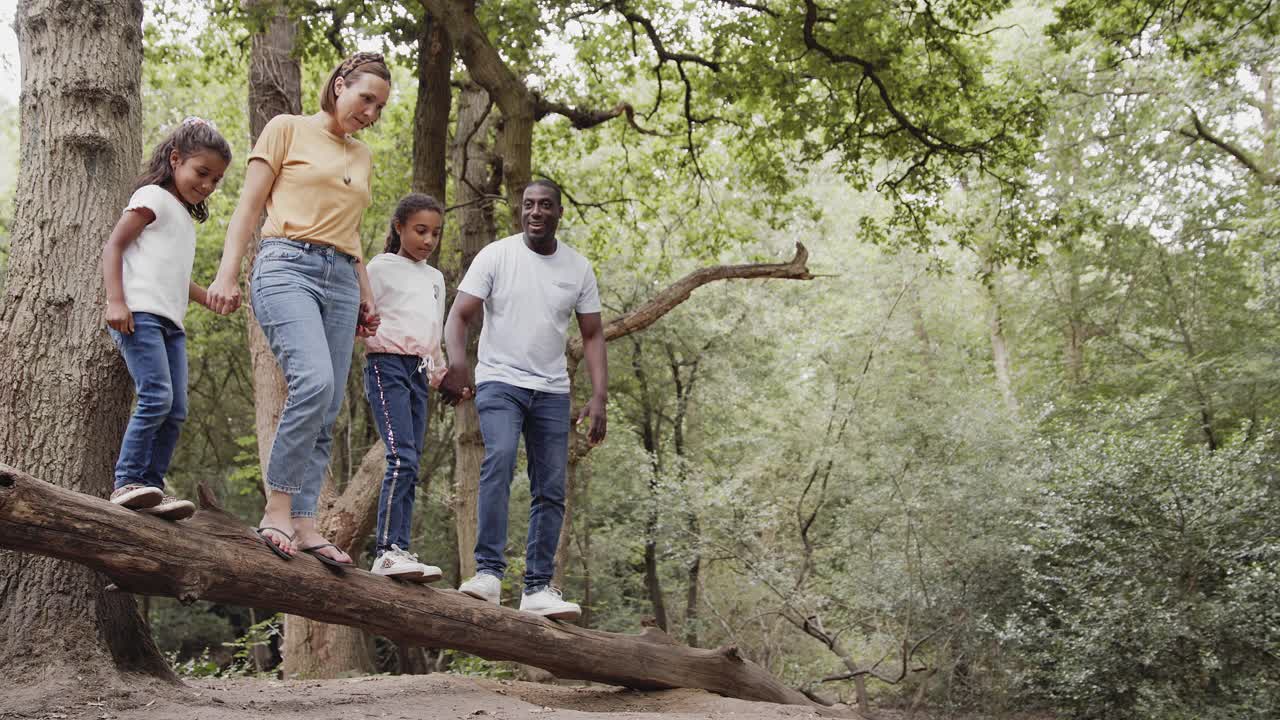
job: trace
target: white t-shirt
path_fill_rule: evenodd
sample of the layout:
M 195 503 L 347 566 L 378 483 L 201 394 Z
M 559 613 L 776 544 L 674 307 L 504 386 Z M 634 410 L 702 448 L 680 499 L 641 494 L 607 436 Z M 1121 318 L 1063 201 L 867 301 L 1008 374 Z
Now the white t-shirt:
M 182 329 L 189 300 L 189 290 L 196 245 L 196 235 L 193 219 L 183 203 L 169 191 L 157 185 L 147 185 L 135 190 L 124 211 L 145 208 L 154 213 L 155 219 L 144 228 L 137 240 L 126 247 L 123 253 L 123 284 L 126 304 L 131 312 L 148 312 L 167 318 Z
M 484 300 L 484 322 L 479 344 L 476 382 L 499 381 L 527 389 L 556 393 L 568 393 L 570 389 L 565 357 L 567 329 L 572 313 L 587 314 L 600 312 L 601 307 L 596 279 L 590 261 L 560 240 L 556 252 L 549 256 L 540 255 L 526 246 L 522 233 L 491 243 L 476 255 L 458 290 Z
M 383 253 L 375 256 L 366 266 L 375 304 L 381 320 L 376 334 L 365 341 L 368 352 L 415 355 L 425 358 L 433 378 L 443 375 L 447 370 L 441 346 L 446 297 L 444 279 L 441 272 L 424 261 L 416 262 L 397 254 Z

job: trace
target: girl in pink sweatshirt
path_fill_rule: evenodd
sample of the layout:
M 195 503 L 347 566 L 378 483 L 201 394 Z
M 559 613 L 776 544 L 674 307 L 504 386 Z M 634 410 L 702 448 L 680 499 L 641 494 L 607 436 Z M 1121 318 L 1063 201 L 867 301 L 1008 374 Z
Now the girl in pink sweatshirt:
M 372 573 L 415 582 L 430 582 L 442 577 L 440 568 L 419 562 L 409 549 L 420 456 L 428 423 L 428 395 L 431 387 L 436 387 L 448 369 L 442 351 L 442 332 L 446 298 L 443 275 L 427 261 L 441 240 L 445 209 L 434 197 L 414 192 L 401 199 L 391 221 L 384 252 L 368 262 L 368 277 L 381 319 L 376 334 L 366 339 L 365 388 L 377 429 L 385 444 L 387 464 L 377 512 L 376 550 Z

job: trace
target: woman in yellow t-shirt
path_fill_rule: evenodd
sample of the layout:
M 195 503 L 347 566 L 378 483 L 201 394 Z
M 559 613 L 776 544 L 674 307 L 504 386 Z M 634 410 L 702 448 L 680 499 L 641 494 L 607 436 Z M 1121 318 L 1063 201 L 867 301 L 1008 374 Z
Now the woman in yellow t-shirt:
M 390 73 L 381 55 L 361 51 L 344 60 L 332 73 L 322 94 L 321 111 L 313 115 L 278 115 L 266 125 L 249 159 L 241 196 L 228 228 L 220 268 L 208 291 L 209 306 L 224 315 L 240 305 L 239 271 L 249 240 L 264 209 L 267 215 L 250 281 L 252 306 L 287 381 L 288 395 L 273 443 L 267 471 L 268 500 L 257 531 L 267 546 L 286 560 L 300 549 L 331 565 L 349 565 L 352 558 L 318 534 L 314 515 L 330 454 L 333 426 L 343 398 L 355 334 L 372 335 L 379 322 L 368 281 L 358 232 L 361 215 L 371 202 L 371 154 L 368 147 L 350 136 L 376 122 L 390 95 Z

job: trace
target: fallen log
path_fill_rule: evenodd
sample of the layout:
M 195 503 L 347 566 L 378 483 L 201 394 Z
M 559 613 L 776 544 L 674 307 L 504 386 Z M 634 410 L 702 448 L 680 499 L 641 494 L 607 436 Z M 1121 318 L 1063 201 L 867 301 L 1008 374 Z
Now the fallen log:
M 121 590 L 138 594 L 175 597 L 185 603 L 201 600 L 285 611 L 328 623 L 350 625 L 411 645 L 451 648 L 492 660 L 510 660 L 542 668 L 561 678 L 586 680 L 638 689 L 700 688 L 732 698 L 817 707 L 800 692 L 785 685 L 729 645 L 713 650 L 682 646 L 654 627 L 636 636 L 590 630 L 478 601 L 453 590 L 401 583 L 353 567 L 338 575 L 310 556 L 300 555 L 287 563 L 268 551 L 251 529 L 220 508 L 204 486 L 199 489 L 201 510 L 187 521 L 173 523 L 118 507 L 102 499 L 55 486 L 0 463 L 0 548 L 50 556 L 85 565 L 103 574 Z

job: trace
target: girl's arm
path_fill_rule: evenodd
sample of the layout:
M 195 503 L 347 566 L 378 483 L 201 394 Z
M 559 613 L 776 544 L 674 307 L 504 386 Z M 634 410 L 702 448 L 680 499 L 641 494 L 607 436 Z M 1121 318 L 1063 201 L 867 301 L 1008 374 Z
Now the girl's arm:
M 251 159 L 247 166 L 241 194 L 235 210 L 228 226 L 223 253 L 217 274 L 207 291 L 207 306 L 217 314 L 226 315 L 237 309 L 242 301 L 239 280 L 241 264 L 253 233 L 257 229 L 268 197 L 275 180 L 275 174 L 268 163 L 260 159 Z
M 134 326 L 131 312 L 126 303 L 123 285 L 123 251 L 138 238 L 145 227 L 156 219 L 154 212 L 144 207 L 138 207 L 123 213 L 113 229 L 104 247 L 102 264 L 107 303 L 105 314 L 105 320 L 110 327 L 124 334 L 133 334 Z
M 193 281 L 189 282 L 189 301 L 198 303 L 203 306 L 208 307 L 207 293 L 206 289 Z
M 443 332 L 445 315 L 446 293 L 442 281 L 434 285 L 437 289 L 439 313 L 437 329 L 440 333 L 440 337 L 430 356 L 432 371 L 429 375 L 429 385 L 434 388 L 439 386 L 448 369 L 443 351 Z
M 363 260 L 357 260 L 357 272 L 360 289 L 360 304 L 358 317 L 357 336 L 362 337 L 370 337 L 376 334 L 377 329 L 380 324 L 380 317 L 377 312 L 376 305 L 366 266 Z

